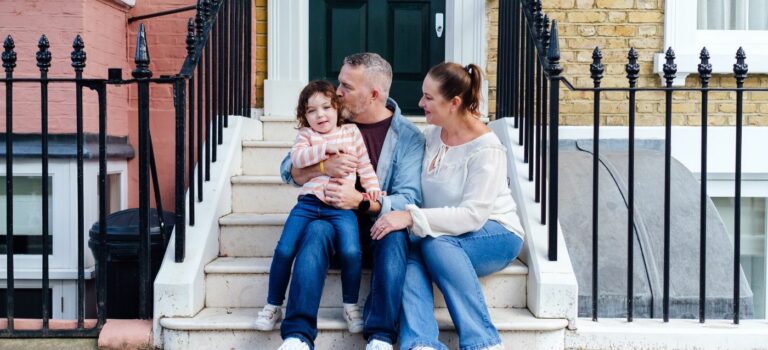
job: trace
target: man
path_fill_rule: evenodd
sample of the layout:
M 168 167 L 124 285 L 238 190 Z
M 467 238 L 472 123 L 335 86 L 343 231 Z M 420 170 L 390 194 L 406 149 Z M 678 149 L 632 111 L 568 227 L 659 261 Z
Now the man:
M 292 169 L 290 158 L 286 157 L 281 166 L 282 179 L 288 183 L 301 184 L 324 173 L 334 178 L 326 187 L 325 196 L 331 205 L 344 209 L 355 209 L 358 213 L 361 243 L 365 261 L 371 258 L 372 272 L 370 291 L 363 311 L 364 329 L 363 334 L 368 343 L 366 350 L 391 350 L 398 333 L 397 322 L 399 317 L 409 240 L 407 229 L 392 233 L 379 240 L 371 240 L 370 228 L 378 215 L 394 210 L 404 210 L 406 204 L 422 204 L 420 179 L 425 140 L 420 131 L 402 115 L 395 101 L 388 98 L 392 77 L 391 65 L 375 53 L 360 53 L 346 57 L 340 72 L 337 93 L 344 106 L 344 117 L 358 125 L 363 136 L 371 161 L 383 190 L 388 194 L 378 201 L 368 201 L 350 180 L 342 180 L 346 175 L 355 171 L 355 160 L 344 154 L 334 156 L 320 164 L 302 169 Z M 326 221 L 315 221 L 307 227 L 295 260 L 288 299 L 286 316 L 281 326 L 281 335 L 285 341 L 279 350 L 306 350 L 313 348 L 317 330 L 317 317 L 323 285 L 334 250 L 335 231 Z

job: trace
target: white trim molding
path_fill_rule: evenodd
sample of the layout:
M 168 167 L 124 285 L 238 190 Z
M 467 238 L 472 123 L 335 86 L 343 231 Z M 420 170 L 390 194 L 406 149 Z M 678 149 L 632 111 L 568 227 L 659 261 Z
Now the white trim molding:
M 264 116 L 291 116 L 295 114 L 295 103 L 302 88 L 309 81 L 309 8 L 307 0 L 270 0 L 267 7 L 268 13 L 268 77 L 264 84 Z M 445 51 L 445 60 L 465 64 L 474 63 L 484 69 L 486 64 L 486 25 L 485 1 L 469 0 L 446 0 Z M 488 90 L 488 82 L 483 81 L 483 100 L 487 102 Z M 483 103 L 481 113 L 487 116 L 487 103 Z
M 468 0 L 446 0 L 446 25 L 445 60 L 454 62 L 464 65 L 471 63 L 478 65 L 481 69 L 485 70 L 487 58 L 486 23 L 486 1 Z M 481 115 L 488 116 L 488 81 L 484 79 L 482 88 L 483 102 L 481 106 Z
M 307 0 L 269 0 L 267 8 L 268 14 L 268 42 L 267 55 L 268 65 L 267 78 L 264 82 L 264 113 L 269 116 L 287 116 L 294 115 L 295 104 L 301 90 L 308 81 L 309 51 L 308 45 L 309 39 L 308 27 L 309 23 L 309 4 Z
M 684 85 L 686 77 L 690 74 L 698 74 L 699 55 L 702 47 L 706 47 L 711 55 L 710 61 L 714 74 L 733 74 L 733 66 L 737 49 L 742 46 L 746 52 L 750 73 L 768 73 L 768 31 L 726 30 L 697 30 L 697 1 L 691 0 L 667 0 L 665 6 L 664 31 L 664 50 L 670 47 L 676 52 L 675 62 L 678 68 L 677 77 L 672 85 Z M 654 55 L 654 71 L 663 77 L 664 52 Z

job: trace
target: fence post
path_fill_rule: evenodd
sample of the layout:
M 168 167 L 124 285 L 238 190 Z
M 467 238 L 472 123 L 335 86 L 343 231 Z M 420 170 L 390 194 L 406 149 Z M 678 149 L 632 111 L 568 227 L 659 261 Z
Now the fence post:
M 557 261 L 557 254 L 558 200 L 558 167 L 559 155 L 558 146 L 559 138 L 558 134 L 559 122 L 559 101 L 560 75 L 563 70 L 559 63 L 560 57 L 558 29 L 557 28 L 557 20 L 553 20 L 550 36 L 550 44 L 547 53 L 548 65 L 547 70 L 550 82 L 549 117 L 549 143 L 550 157 L 549 161 L 550 175 L 549 184 L 550 188 L 548 202 L 549 200 L 548 235 L 548 257 L 550 261 Z
M 744 82 L 747 76 L 748 67 L 745 62 L 746 56 L 742 47 L 739 47 L 736 56 L 737 61 L 733 68 L 737 86 L 736 117 L 736 141 L 735 164 L 735 193 L 734 228 L 734 290 L 733 301 L 734 323 L 739 325 L 739 316 L 740 278 L 741 274 L 740 261 L 741 215 L 741 189 L 742 167 L 742 146 L 743 102 L 743 93 Z
M 698 68 L 702 89 L 702 93 L 701 128 L 701 140 L 700 199 L 700 274 L 699 297 L 699 322 L 704 324 L 706 307 L 705 303 L 706 293 L 706 247 L 707 235 L 706 214 L 708 197 L 707 192 L 707 159 L 708 95 L 707 89 L 712 73 L 712 65 L 709 63 L 710 55 L 708 51 L 704 46 L 700 53 L 700 62 Z
M 43 332 L 47 332 L 49 325 L 50 311 L 48 306 L 49 290 L 49 259 L 48 252 L 50 244 L 49 229 L 49 206 L 48 195 L 49 191 L 48 180 L 49 172 L 48 147 L 48 72 L 51 65 L 52 56 L 49 50 L 50 46 L 49 42 L 46 36 L 42 35 L 39 40 L 38 45 L 39 50 L 36 55 L 37 65 L 40 71 L 41 83 L 41 170 L 42 207 L 41 209 L 42 221 L 41 233 L 42 243 L 42 312 Z
M 140 23 L 138 31 L 135 58 L 136 67 L 131 75 L 138 80 L 138 124 L 139 140 L 138 144 L 139 164 L 139 274 L 139 318 L 144 319 L 150 318 L 151 298 L 152 294 L 151 271 L 151 263 L 149 215 L 150 209 L 149 184 L 149 81 L 153 73 L 147 68 L 150 62 L 144 25 Z
M 14 328 L 14 299 L 15 295 L 14 286 L 14 265 L 13 204 L 13 145 L 12 141 L 13 129 L 13 86 L 12 81 L 13 75 L 13 71 L 16 66 L 17 55 L 14 50 L 15 44 L 12 37 L 8 35 L 5 40 L 3 45 L 4 49 L 2 56 L 3 65 L 6 75 L 6 166 L 6 206 L 7 210 L 6 217 L 6 239 L 7 249 L 6 251 L 7 263 L 6 267 L 7 271 L 6 297 L 7 307 L 7 329 L 12 335 Z

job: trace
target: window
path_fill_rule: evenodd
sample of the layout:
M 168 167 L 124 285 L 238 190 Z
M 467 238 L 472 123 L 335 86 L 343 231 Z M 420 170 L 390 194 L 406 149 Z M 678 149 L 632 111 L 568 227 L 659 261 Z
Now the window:
M 766 318 L 766 303 L 768 303 L 768 296 L 766 292 L 766 284 L 768 267 L 766 259 L 768 252 L 768 242 L 766 242 L 766 232 L 768 228 L 768 212 L 766 208 L 768 198 L 760 197 L 743 197 L 741 201 L 741 250 L 740 259 L 743 271 L 753 293 L 753 298 L 755 318 Z M 735 198 L 731 197 L 711 198 L 719 212 L 732 241 L 733 239 Z
M 42 207 L 42 176 L 13 176 L 13 212 L 14 254 L 42 254 L 42 218 L 43 214 Z M 0 254 L 7 254 L 7 215 L 0 215 Z M 54 234 L 51 215 L 53 205 L 52 192 L 52 177 L 48 176 L 48 201 L 49 205 L 48 212 L 48 235 Z M 5 186 L 6 176 L 2 175 L 0 180 L 0 213 L 7 213 L 6 201 L 7 195 Z M 49 239 L 48 254 L 52 254 L 53 248 L 53 242 Z
M 698 0 L 697 26 L 697 30 L 768 30 L 768 0 Z
M 702 48 L 706 47 L 710 53 L 714 74 L 733 74 L 736 52 L 740 46 L 745 50 L 750 73 L 768 73 L 768 0 L 667 0 L 665 4 L 664 35 L 664 49 L 672 47 L 675 52 L 678 71 L 674 84 L 683 85 L 688 74 L 698 74 L 697 66 L 700 61 L 699 54 Z M 654 55 L 654 72 L 663 76 L 664 52 Z

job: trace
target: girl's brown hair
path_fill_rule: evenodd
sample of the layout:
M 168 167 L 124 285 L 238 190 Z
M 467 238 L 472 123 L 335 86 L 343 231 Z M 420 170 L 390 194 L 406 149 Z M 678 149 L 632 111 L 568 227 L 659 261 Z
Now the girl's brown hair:
M 341 125 L 343 121 L 341 115 L 342 104 L 339 98 L 336 94 L 336 90 L 333 84 L 327 81 L 321 80 L 317 80 L 309 83 L 301 91 L 296 109 L 296 114 L 299 128 L 310 126 L 306 118 L 308 100 L 317 93 L 321 94 L 327 97 L 331 100 L 331 105 L 338 111 L 337 126 Z
M 451 62 L 444 62 L 433 67 L 429 70 L 428 75 L 439 84 L 439 91 L 442 96 L 448 100 L 458 96 L 462 101 L 461 109 L 479 117 L 480 109 L 482 74 L 480 69 L 476 64 L 471 64 L 464 66 Z

